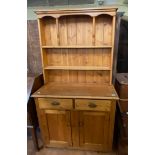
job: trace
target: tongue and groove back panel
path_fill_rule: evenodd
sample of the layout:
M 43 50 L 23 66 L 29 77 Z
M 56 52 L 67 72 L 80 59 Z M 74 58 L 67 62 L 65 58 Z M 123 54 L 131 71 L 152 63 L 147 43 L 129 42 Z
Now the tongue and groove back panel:
M 110 57 L 110 53 L 108 49 L 80 49 L 47 49 L 46 54 L 46 60 L 47 64 L 45 65 L 47 77 L 49 77 L 48 81 L 53 82 L 81 82 L 88 83 L 88 82 L 92 83 L 96 83 L 98 82 L 103 83 L 106 81 L 107 83 L 110 82 L 109 75 Z M 103 66 L 106 70 L 107 67 L 107 71 L 102 71 Z M 64 70 L 56 70 L 60 68 Z M 49 70 L 50 68 L 54 70 Z M 102 70 L 100 72 L 99 68 L 100 69 Z
M 106 83 L 111 84 L 112 80 L 112 70 L 113 58 L 115 26 L 115 10 L 111 9 L 107 10 L 101 9 L 99 12 L 94 10 L 91 14 L 88 9 L 85 11 L 81 10 L 75 11 L 74 16 L 72 11 L 65 12 L 65 10 L 61 11 L 61 10 L 53 12 L 44 11 L 42 12 L 37 12 L 39 17 L 38 21 L 40 33 L 40 40 L 41 48 L 44 79 L 45 83 L 49 82 L 76 83 L 99 83 L 103 84 Z
M 112 40 L 112 17 L 111 17 L 107 15 L 99 15 L 96 19 L 96 25 L 95 29 L 94 31 L 93 29 L 93 18 L 87 15 L 82 16 L 82 15 L 78 16 L 63 16 L 58 19 L 59 21 L 58 25 L 58 29 L 57 31 L 56 19 L 55 19 L 51 17 L 44 17 L 41 21 L 43 28 L 42 32 L 43 31 L 42 35 L 44 36 L 43 43 L 42 45 L 47 46 L 57 46 L 58 44 L 57 32 L 58 30 L 59 40 L 59 45 L 62 46 L 70 46 L 79 45 L 88 46 L 92 46 L 93 44 L 93 32 L 95 31 L 96 35 L 95 40 L 95 45 L 101 45 L 99 46 L 107 45 L 111 46 Z
M 92 66 L 109 67 L 110 65 L 110 50 L 108 49 L 46 49 L 46 62 L 47 62 L 46 66 Z

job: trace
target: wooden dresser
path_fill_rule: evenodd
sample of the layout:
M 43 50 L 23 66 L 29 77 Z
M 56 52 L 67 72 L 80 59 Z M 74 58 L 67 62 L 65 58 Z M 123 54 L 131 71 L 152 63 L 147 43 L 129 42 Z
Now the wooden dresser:
M 93 150 L 107 152 L 112 150 L 116 102 L 119 98 L 112 84 L 112 78 L 113 56 L 114 48 L 116 8 L 108 7 L 110 8 L 94 8 L 59 10 L 44 10 L 36 11 L 38 18 L 42 61 L 44 81 L 44 86 L 37 91 L 33 95 L 36 104 L 38 117 L 44 143 L 46 147 L 76 148 L 86 150 Z

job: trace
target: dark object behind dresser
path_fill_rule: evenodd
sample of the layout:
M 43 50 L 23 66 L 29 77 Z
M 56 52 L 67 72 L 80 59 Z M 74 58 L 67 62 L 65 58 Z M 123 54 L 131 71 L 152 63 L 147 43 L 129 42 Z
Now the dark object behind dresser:
M 117 130 L 118 150 L 118 155 L 128 155 L 128 73 L 118 73 L 116 77 L 115 86 L 115 87 L 120 99 L 117 104 L 117 115 L 116 126 Z
M 37 75 L 33 74 L 28 74 L 27 77 L 27 127 L 31 132 L 33 142 L 36 150 L 39 150 L 39 148 L 37 134 L 38 120 L 36 111 L 36 107 L 34 102 L 34 98 L 31 97 L 32 92 L 33 93 L 43 85 L 43 75 L 41 74 Z

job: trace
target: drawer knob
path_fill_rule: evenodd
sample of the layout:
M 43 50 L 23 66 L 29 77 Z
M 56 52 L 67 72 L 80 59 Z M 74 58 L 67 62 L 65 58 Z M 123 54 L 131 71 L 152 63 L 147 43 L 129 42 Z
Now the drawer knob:
M 61 104 L 60 103 L 56 101 L 54 101 L 51 103 L 53 106 L 57 106 Z
M 87 105 L 91 108 L 94 108 L 98 106 L 96 104 L 91 102 L 92 103 L 90 103 Z

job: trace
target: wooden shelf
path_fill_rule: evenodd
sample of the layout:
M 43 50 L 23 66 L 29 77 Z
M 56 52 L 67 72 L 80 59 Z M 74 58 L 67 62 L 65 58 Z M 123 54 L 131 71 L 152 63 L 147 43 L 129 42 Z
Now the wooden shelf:
M 50 48 L 59 48 L 57 49 L 62 48 L 68 49 L 71 48 L 78 48 L 76 49 L 83 48 L 111 48 L 113 47 L 109 45 L 105 45 L 103 46 L 42 46 L 43 49 Z
M 47 66 L 43 68 L 46 70 L 53 70 L 51 69 L 56 70 L 110 70 L 108 71 L 112 70 L 108 67 L 96 66 Z

